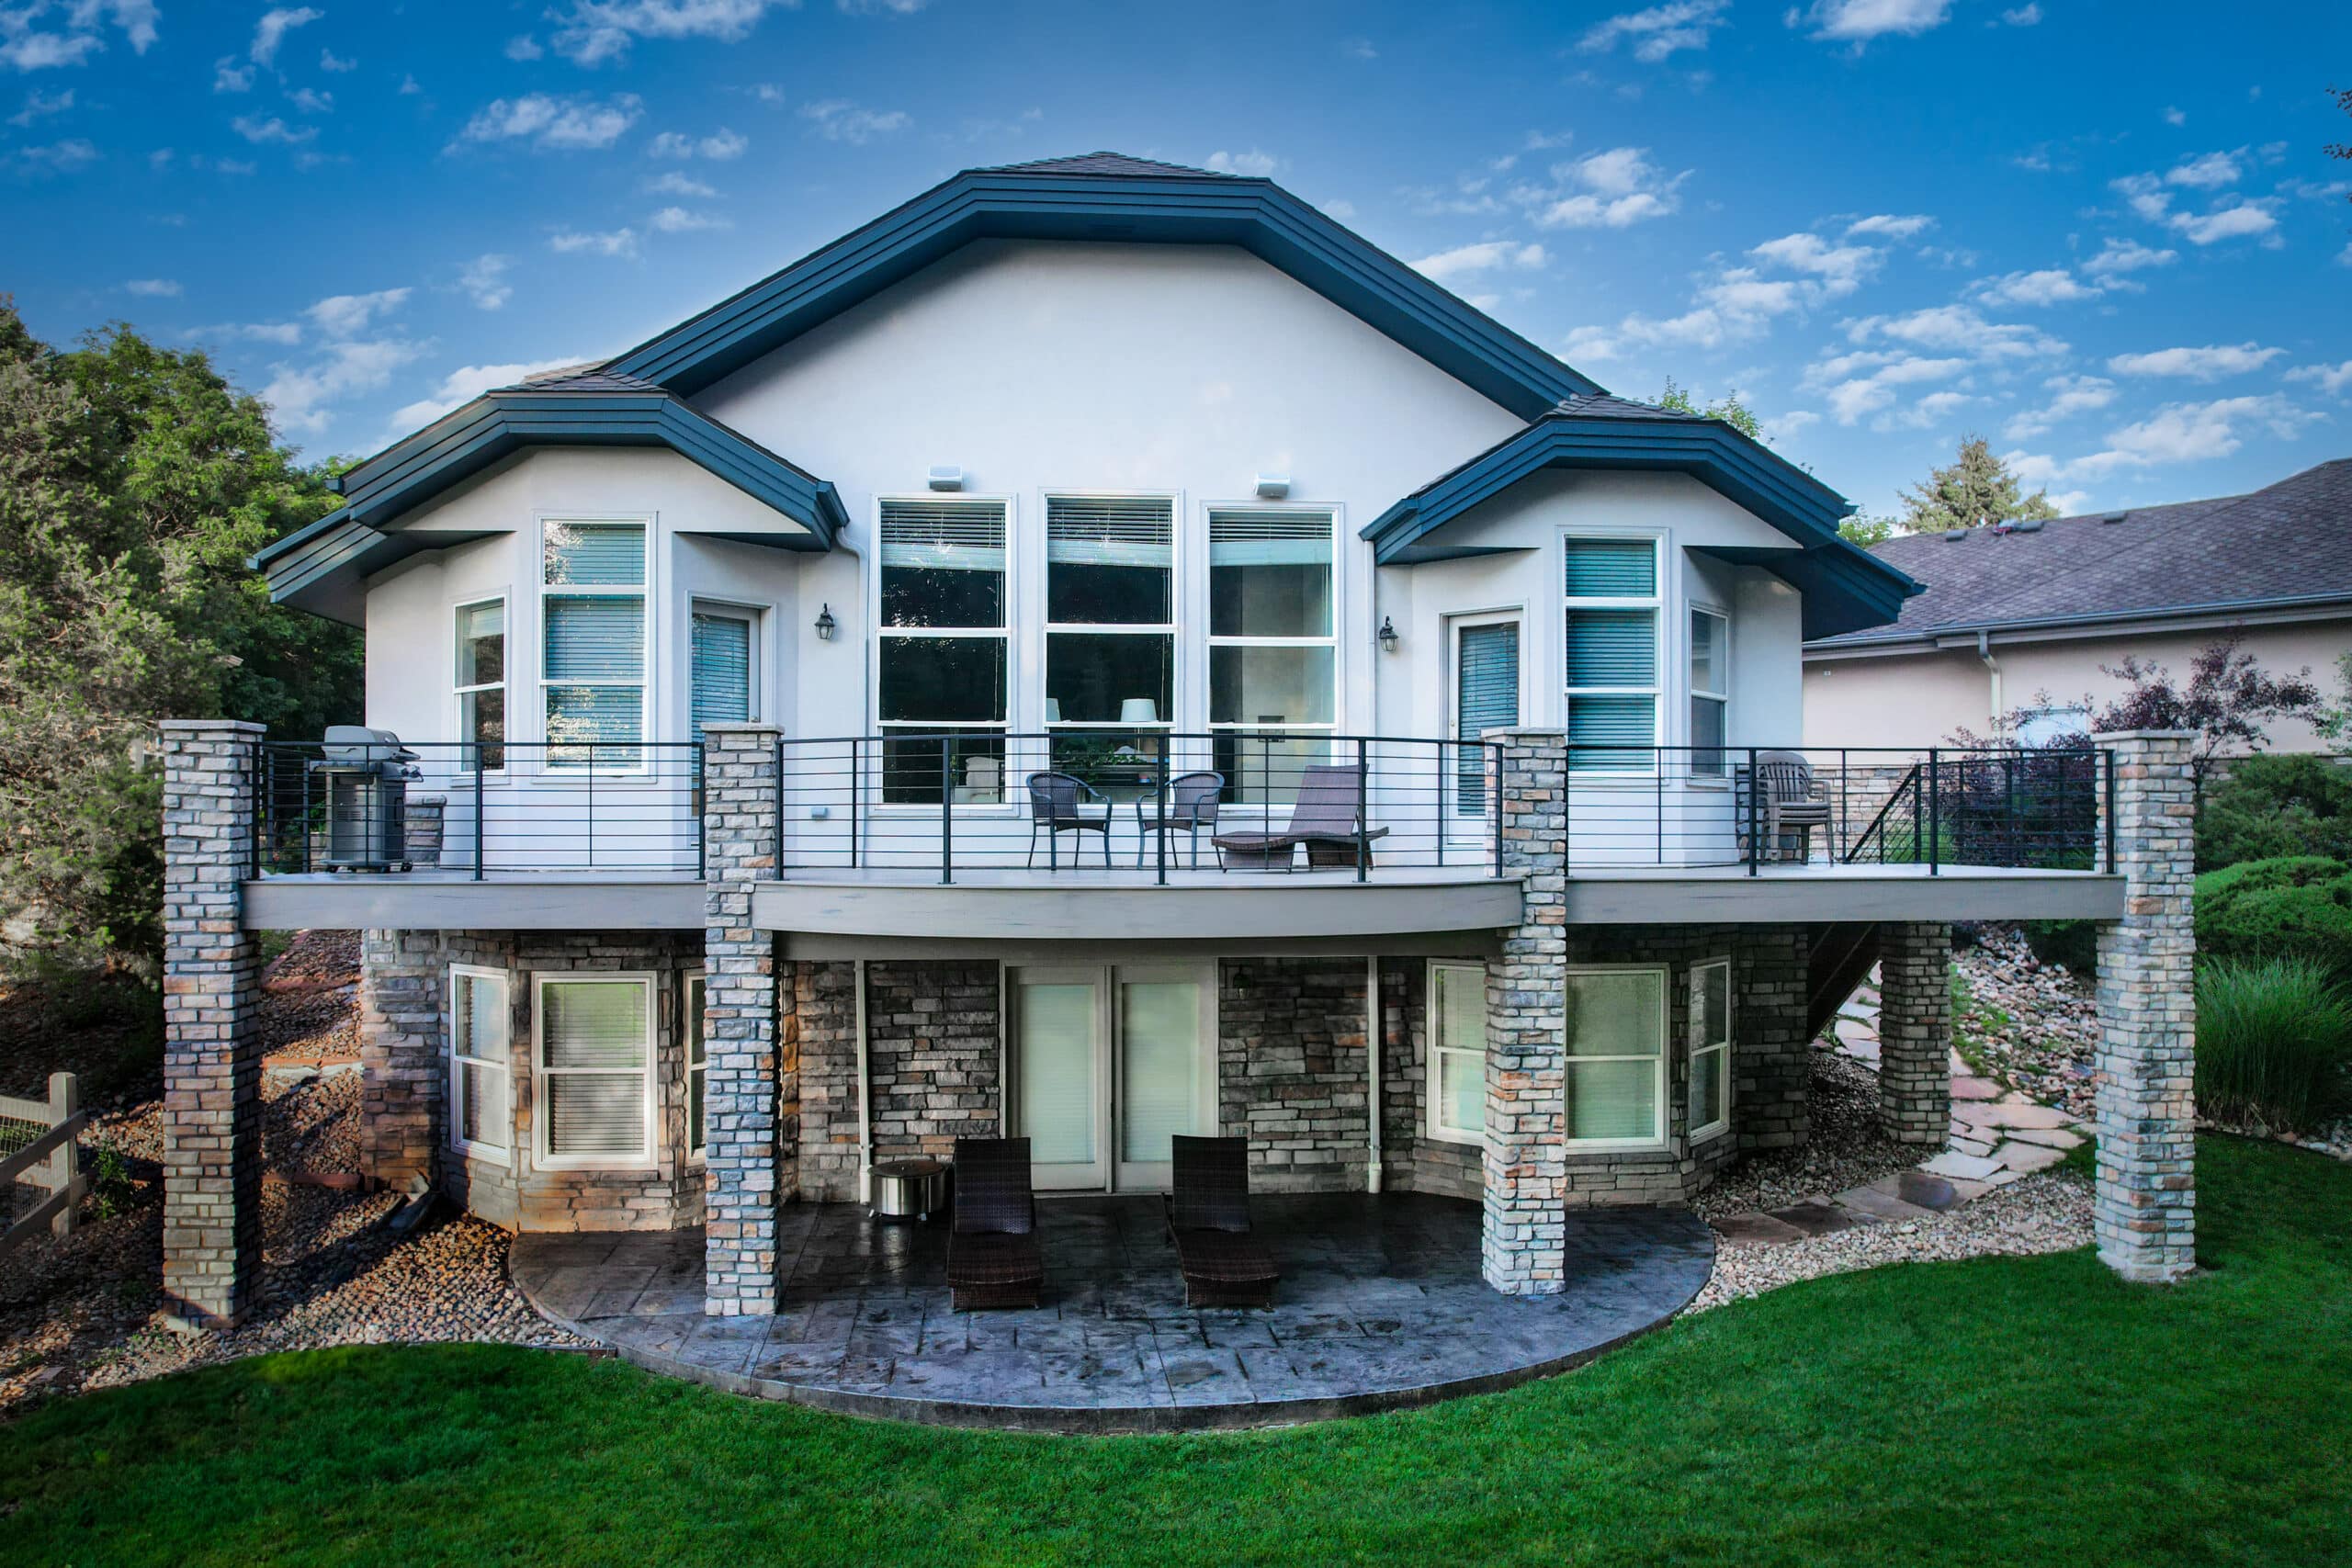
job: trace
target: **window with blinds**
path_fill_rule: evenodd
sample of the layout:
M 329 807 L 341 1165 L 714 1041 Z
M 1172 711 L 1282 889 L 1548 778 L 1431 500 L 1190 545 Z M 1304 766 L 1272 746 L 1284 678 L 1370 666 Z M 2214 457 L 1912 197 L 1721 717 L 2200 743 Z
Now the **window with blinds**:
M 1663 968 L 1589 968 L 1566 971 L 1566 1089 L 1569 1145 L 1594 1146 L 1645 1146 L 1664 1142 L 1667 1057 L 1667 971 Z
M 1517 621 L 1460 626 L 1456 632 L 1456 663 L 1455 739 L 1465 742 L 1477 741 L 1487 730 L 1515 727 L 1520 721 L 1520 626 Z M 1456 750 L 1455 810 L 1459 816 L 1483 818 L 1487 811 L 1486 750 L 1467 744 Z
M 539 1157 L 549 1166 L 581 1168 L 642 1167 L 654 1159 L 652 982 L 650 976 L 595 976 L 540 978 L 537 988 L 536 1097 Z
M 1214 749 L 1215 767 L 1231 782 L 1231 797 L 1237 804 L 1279 806 L 1294 801 L 1305 768 L 1330 760 L 1328 738 L 1337 724 L 1336 521 L 1329 513 L 1274 508 L 1213 509 L 1209 514 L 1209 717 L 1212 729 L 1222 731 Z
M 1564 540 L 1564 666 L 1570 769 L 1580 772 L 1648 771 L 1656 765 L 1658 714 L 1659 545 L 1655 539 L 1570 538 Z
M 643 524 L 548 522 L 545 528 L 541 607 L 543 633 L 542 680 L 549 767 L 569 769 L 630 769 L 643 767 L 646 728 L 646 597 L 648 530 Z
M 1430 970 L 1428 1001 L 1430 1068 L 1426 1090 L 1429 1135 L 1447 1141 L 1482 1143 L 1484 1127 L 1487 999 L 1483 964 L 1432 964 Z
M 752 620 L 748 613 L 696 605 L 690 617 L 690 716 L 693 739 L 701 741 L 705 724 L 748 722 L 752 716 Z
M 502 597 L 457 605 L 455 612 L 455 689 L 459 709 L 459 735 L 469 747 L 465 768 L 495 771 L 504 768 L 506 603 Z
M 509 987 L 504 972 L 455 965 L 450 971 L 450 1142 L 460 1152 L 503 1160 L 510 1156 L 512 1131 Z
M 1690 611 L 1690 680 L 1691 771 L 1695 776 L 1722 778 L 1728 769 L 1724 749 L 1727 731 L 1729 619 L 1717 612 L 1695 607 Z
M 707 1061 L 705 1031 L 706 976 L 695 972 L 684 977 L 683 1033 L 685 1043 L 686 1075 L 686 1143 L 689 1160 L 703 1160 L 707 1147 L 706 1098 Z
M 1105 777 L 1125 766 L 1148 766 L 1159 748 L 1154 733 L 1174 718 L 1174 505 L 1171 498 L 1051 496 L 1046 501 L 1046 627 L 1043 710 L 1049 728 L 1110 728 L 1110 733 L 1056 739 L 1056 767 Z
M 1002 731 L 1008 721 L 1010 660 L 1008 634 L 1008 508 L 1001 500 L 884 499 L 879 507 L 876 721 L 883 732 L 881 795 L 886 804 L 997 804 L 1002 800 Z
M 1689 1119 L 1693 1141 L 1727 1131 L 1730 1119 L 1732 1016 L 1732 963 L 1728 957 L 1695 964 L 1690 973 L 1690 1101 Z

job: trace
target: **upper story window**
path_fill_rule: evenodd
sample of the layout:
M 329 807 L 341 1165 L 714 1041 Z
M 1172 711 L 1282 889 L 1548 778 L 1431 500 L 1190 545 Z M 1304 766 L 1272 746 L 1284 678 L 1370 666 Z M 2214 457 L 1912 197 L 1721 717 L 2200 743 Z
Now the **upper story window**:
M 1149 766 L 1165 744 L 1161 738 L 1175 716 L 1175 579 L 1173 501 L 1165 497 L 1056 496 L 1047 497 L 1045 720 L 1055 733 L 1054 758 L 1057 769 L 1109 776 L 1125 765 Z
M 466 767 L 494 771 L 504 768 L 506 605 L 503 597 L 458 604 L 455 610 L 455 688 L 459 708 L 459 735 L 469 749 Z
M 1209 722 L 1221 732 L 1216 761 L 1240 800 L 1285 798 L 1295 790 L 1300 767 L 1326 759 L 1337 712 L 1336 562 L 1335 519 L 1330 513 L 1255 508 L 1212 511 L 1209 514 Z
M 1657 741 L 1660 598 L 1657 541 L 1648 538 L 1568 538 L 1564 541 L 1565 682 L 1570 766 L 1574 771 L 1633 771 L 1651 768 Z
M 543 550 L 543 685 L 549 765 L 563 768 L 641 767 L 646 729 L 646 600 L 648 529 L 643 524 L 550 522 L 546 525 Z
M 1700 776 L 1722 778 L 1726 767 L 1724 747 L 1727 732 L 1729 622 L 1721 613 L 1693 606 L 1690 617 L 1690 772 Z
M 754 675 L 755 616 L 752 611 L 696 602 L 690 614 L 689 683 L 690 724 L 693 739 L 702 741 L 706 723 L 747 723 L 754 712 Z
M 1001 501 L 884 500 L 880 505 L 877 720 L 884 732 L 882 797 L 889 804 L 939 804 L 944 789 L 958 802 L 992 803 L 1001 798 L 1003 755 L 1001 734 L 1007 723 L 1009 685 L 1007 506 Z

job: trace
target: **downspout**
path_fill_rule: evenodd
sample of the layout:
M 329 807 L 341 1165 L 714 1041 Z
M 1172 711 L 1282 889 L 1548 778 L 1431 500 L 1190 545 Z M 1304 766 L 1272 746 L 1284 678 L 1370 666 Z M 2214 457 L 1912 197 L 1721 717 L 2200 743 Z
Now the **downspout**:
M 1991 650 L 1988 631 L 1981 629 L 1977 635 L 1977 655 L 1988 672 L 1990 721 L 1994 733 L 1998 734 L 2003 727 L 2004 714 L 2001 669 Z
M 1381 1059 L 1385 1048 L 1378 956 L 1366 958 L 1366 1032 L 1368 1072 L 1368 1139 L 1367 1193 L 1377 1194 L 1383 1190 L 1382 1096 Z
M 867 997 L 867 962 L 863 959 L 854 960 L 854 1043 L 856 1068 L 858 1178 L 859 1202 L 871 1202 L 873 1161 Z

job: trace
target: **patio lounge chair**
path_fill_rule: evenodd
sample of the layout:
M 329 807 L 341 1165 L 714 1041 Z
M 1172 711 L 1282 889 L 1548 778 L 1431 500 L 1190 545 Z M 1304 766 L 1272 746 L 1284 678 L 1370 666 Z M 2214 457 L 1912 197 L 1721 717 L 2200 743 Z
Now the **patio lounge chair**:
M 1216 835 L 1213 840 L 1225 869 L 1288 869 L 1294 863 L 1294 848 L 1306 845 L 1311 868 L 1352 867 L 1357 863 L 1365 806 L 1361 779 L 1354 766 L 1320 764 L 1305 767 L 1289 825 L 1280 832 L 1238 832 Z M 1361 844 L 1386 836 L 1387 828 L 1363 830 Z M 1369 864 L 1369 849 L 1363 851 Z
M 958 1139 L 955 1145 L 952 1228 L 948 1245 L 947 1275 L 953 1311 L 1037 1306 L 1041 1299 L 1044 1272 L 1031 1181 L 1030 1139 Z
M 1144 866 L 1146 844 L 1152 835 L 1183 831 L 1191 837 L 1191 865 L 1196 869 L 1199 863 L 1199 832 L 1205 828 L 1215 832 L 1225 776 L 1211 770 L 1183 773 L 1169 783 L 1165 814 L 1155 814 L 1156 799 L 1140 799 L 1135 804 L 1139 831 L 1136 867 Z
M 1802 753 L 1781 750 L 1758 752 L 1755 767 L 1762 792 L 1763 849 L 1769 859 L 1793 859 L 1803 864 L 1810 860 L 1812 829 L 1820 828 L 1826 842 L 1832 823 L 1831 806 L 1818 787 L 1810 764 Z M 1794 852 L 1792 858 L 1785 835 L 1794 835 Z
M 1032 826 L 1027 864 L 1033 866 L 1038 833 L 1045 832 L 1049 849 L 1049 865 L 1058 869 L 1057 836 L 1064 831 L 1092 832 L 1101 835 L 1104 865 L 1108 867 L 1111 806 L 1098 791 L 1073 775 L 1057 773 L 1031 773 L 1026 780 Z M 1090 814 L 1089 806 L 1101 806 L 1101 815 Z
M 1252 1234 L 1248 1202 L 1247 1141 L 1239 1137 L 1177 1136 L 1172 1138 L 1173 1181 L 1167 1205 L 1170 1231 L 1177 1248 L 1189 1306 L 1271 1307 L 1279 1272 L 1270 1249 Z

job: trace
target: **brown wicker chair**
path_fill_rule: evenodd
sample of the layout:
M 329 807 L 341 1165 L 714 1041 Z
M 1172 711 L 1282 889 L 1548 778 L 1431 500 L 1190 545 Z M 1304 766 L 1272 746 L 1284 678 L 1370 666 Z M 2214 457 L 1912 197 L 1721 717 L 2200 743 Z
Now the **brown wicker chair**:
M 953 1220 L 946 1263 L 954 1311 L 1038 1306 L 1045 1271 L 1035 1223 L 1030 1139 L 957 1139 L 955 1147 Z
M 1167 1201 L 1168 1215 L 1190 1306 L 1271 1307 L 1279 1272 L 1270 1249 L 1252 1234 L 1248 1201 L 1247 1142 L 1239 1137 L 1177 1136 L 1172 1139 L 1173 1189 Z

